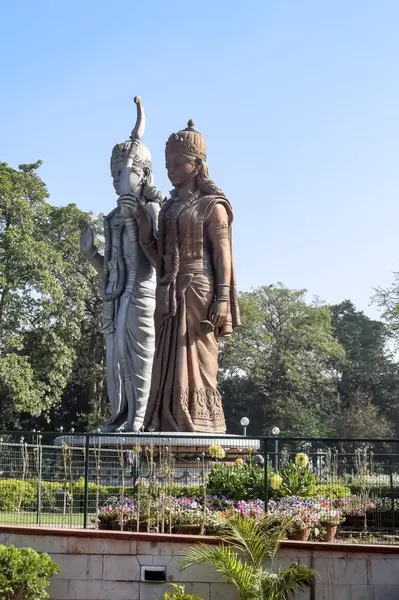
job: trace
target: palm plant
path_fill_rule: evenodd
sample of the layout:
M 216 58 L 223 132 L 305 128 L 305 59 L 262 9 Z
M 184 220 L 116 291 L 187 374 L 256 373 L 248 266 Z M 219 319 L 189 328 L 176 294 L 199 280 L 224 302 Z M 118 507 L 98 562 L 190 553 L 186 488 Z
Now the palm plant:
M 310 586 L 312 580 L 315 574 L 314 570 L 302 564 L 294 563 L 288 569 L 278 570 L 273 569 L 275 558 L 281 542 L 285 535 L 290 522 L 283 522 L 274 516 L 266 516 L 261 520 L 236 514 L 233 518 L 217 517 L 219 532 L 220 545 L 212 546 L 201 543 L 191 548 L 183 554 L 182 569 L 201 563 L 211 564 L 223 577 L 237 588 L 242 600 L 287 600 L 298 592 Z M 265 568 L 265 562 L 267 558 L 271 559 L 271 568 Z

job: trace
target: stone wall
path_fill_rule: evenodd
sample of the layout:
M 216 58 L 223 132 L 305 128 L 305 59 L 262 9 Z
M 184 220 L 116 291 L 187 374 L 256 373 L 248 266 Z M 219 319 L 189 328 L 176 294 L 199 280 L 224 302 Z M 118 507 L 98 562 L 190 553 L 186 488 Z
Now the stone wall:
M 166 590 L 170 589 L 169 584 L 141 582 L 141 566 L 166 566 L 166 577 L 168 582 L 182 582 L 188 592 L 195 593 L 207 600 L 239 600 L 239 596 L 231 586 L 223 582 L 211 568 L 199 565 L 183 572 L 179 568 L 180 553 L 188 546 L 199 540 L 195 537 L 96 531 L 91 531 L 9 526 L 0 526 L 0 543 L 20 547 L 31 547 L 39 551 L 48 552 L 60 566 L 61 572 L 53 581 L 50 592 L 51 600 L 160 600 Z M 340 544 L 324 544 L 296 542 L 284 542 L 277 563 L 285 568 L 297 560 L 314 567 L 320 573 L 315 588 L 303 594 L 299 600 L 397 600 L 399 596 L 399 547 L 389 546 L 367 546 Z M 209 543 L 216 543 L 209 538 Z

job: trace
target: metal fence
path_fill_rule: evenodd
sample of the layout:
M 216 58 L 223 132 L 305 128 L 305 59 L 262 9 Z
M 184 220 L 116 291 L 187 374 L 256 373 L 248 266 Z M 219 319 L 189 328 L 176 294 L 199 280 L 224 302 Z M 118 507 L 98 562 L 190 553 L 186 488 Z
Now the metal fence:
M 340 535 L 355 539 L 375 538 L 379 541 L 398 542 L 399 536 L 399 440 L 312 439 L 273 437 L 253 438 L 241 436 L 220 437 L 187 435 L 169 436 L 150 434 L 70 434 L 27 432 L 2 432 L 0 436 L 0 524 L 42 525 L 61 527 L 108 528 L 153 531 L 187 530 L 198 526 L 205 512 L 241 510 L 246 514 L 267 510 L 282 497 L 322 497 L 333 506 L 345 507 L 346 519 L 340 529 Z

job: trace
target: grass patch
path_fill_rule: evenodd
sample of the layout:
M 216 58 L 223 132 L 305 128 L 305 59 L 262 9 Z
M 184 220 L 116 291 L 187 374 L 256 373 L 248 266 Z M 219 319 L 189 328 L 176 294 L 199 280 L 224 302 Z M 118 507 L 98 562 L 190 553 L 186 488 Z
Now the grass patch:
M 46 526 L 79 528 L 83 528 L 84 517 L 83 513 L 75 513 L 71 515 L 66 515 L 54 513 L 48 513 L 42 512 L 40 515 L 40 526 Z M 23 511 L 17 512 L 8 512 L 0 512 L 0 524 L 7 525 L 31 525 L 29 526 L 37 525 L 37 514 L 34 512 Z M 95 513 L 88 514 L 88 528 L 95 528 L 91 520 L 95 517 Z

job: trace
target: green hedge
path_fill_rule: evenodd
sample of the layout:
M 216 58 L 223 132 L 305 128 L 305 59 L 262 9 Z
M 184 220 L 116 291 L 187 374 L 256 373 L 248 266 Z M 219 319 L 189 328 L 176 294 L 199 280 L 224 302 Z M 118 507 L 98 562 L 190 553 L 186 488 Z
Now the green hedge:
M 40 554 L 31 548 L 16 548 L 13 546 L 7 546 L 0 545 L 0 598 L 3 600 L 43 600 L 48 598 L 47 588 L 49 587 L 52 577 L 59 572 L 59 566 L 45 553 Z
M 33 505 L 36 497 L 36 490 L 32 482 L 13 479 L 8 479 L 4 480 L 0 480 L 0 511 L 16 511 L 20 507 L 22 508 Z
M 208 495 L 213 494 L 223 495 L 230 499 L 236 500 L 259 499 L 264 498 L 264 470 L 256 466 L 247 467 L 219 465 L 209 474 L 206 491 Z M 65 500 L 69 508 L 72 498 L 74 511 L 82 511 L 84 504 L 84 479 L 80 478 L 72 484 L 72 496 L 70 483 L 41 481 L 41 507 L 43 512 L 62 512 Z M 7 512 L 15 512 L 19 509 L 26 510 L 33 510 L 37 509 L 38 493 L 38 484 L 36 480 L 23 481 L 15 479 L 2 479 L 0 483 L 0 511 Z M 121 486 L 102 486 L 89 481 L 88 490 L 89 511 L 94 511 L 97 505 L 101 507 L 110 497 L 119 497 L 121 493 Z M 329 498 L 346 497 L 352 494 L 359 494 L 361 490 L 358 486 L 346 486 L 339 484 L 317 484 L 311 495 L 313 497 L 324 496 Z M 160 491 L 176 497 L 201 497 L 205 490 L 200 486 L 184 486 L 172 485 L 153 488 L 153 494 L 158 495 Z M 378 494 L 371 492 L 371 497 L 392 496 L 389 486 L 378 490 Z M 134 498 L 137 494 L 137 488 L 125 487 L 124 492 L 125 498 Z M 269 487 L 269 498 L 279 495 Z M 399 496 L 399 489 L 395 486 L 394 494 Z
M 314 497 L 318 497 L 322 496 L 330 499 L 341 498 L 345 498 L 351 495 L 351 490 L 349 487 L 339 484 L 317 484 Z

